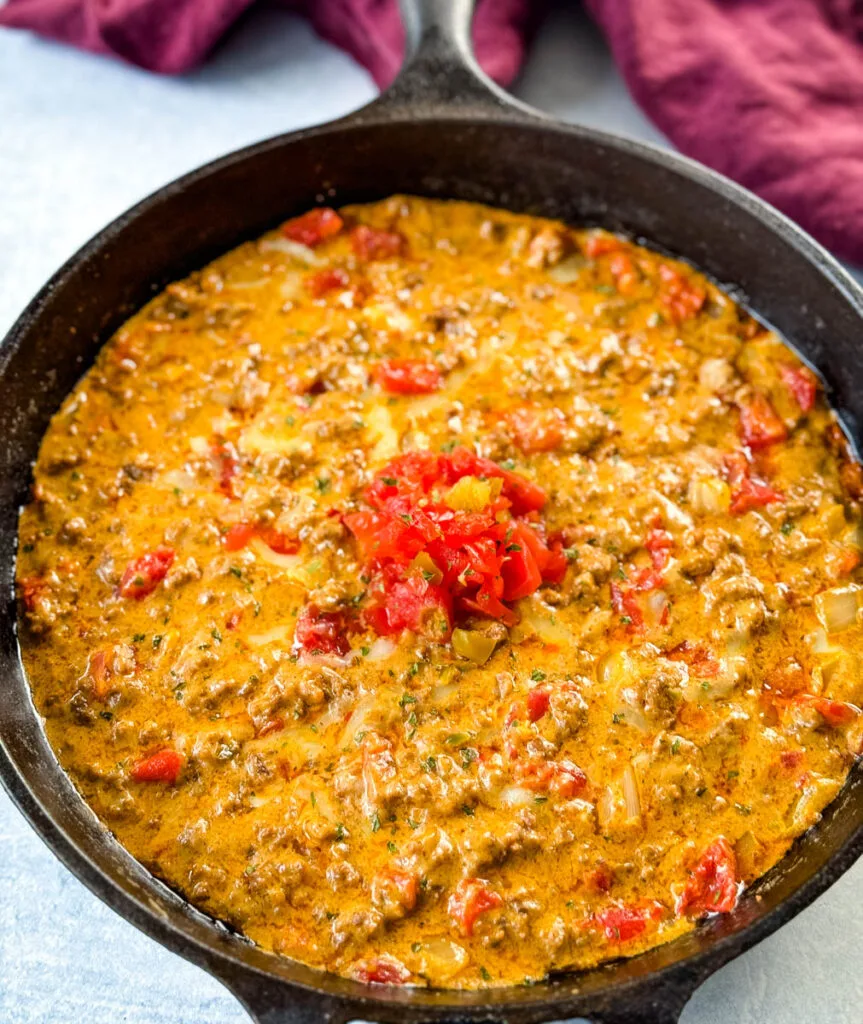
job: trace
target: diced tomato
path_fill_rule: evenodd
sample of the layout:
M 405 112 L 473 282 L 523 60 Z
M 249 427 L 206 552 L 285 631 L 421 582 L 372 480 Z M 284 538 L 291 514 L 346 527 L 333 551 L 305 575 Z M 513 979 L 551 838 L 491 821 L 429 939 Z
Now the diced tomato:
M 700 645 L 694 645 L 689 641 L 685 640 L 676 646 L 665 652 L 665 656 L 671 660 L 685 662 L 692 670 L 694 674 L 700 677 L 712 677 L 718 674 L 720 666 L 707 649 Z
M 506 556 L 500 570 L 504 581 L 504 598 L 510 602 L 528 596 L 536 591 L 542 582 L 542 575 L 530 549 L 519 534 L 515 534 L 505 548 Z M 526 527 L 525 532 L 530 530 Z
M 373 377 L 383 390 L 393 394 L 415 395 L 432 393 L 440 388 L 442 377 L 439 367 L 434 362 L 412 359 L 389 359 L 377 363 L 373 369 Z
M 19 584 L 21 599 L 27 611 L 33 613 L 39 600 L 45 593 L 47 589 L 47 582 L 41 577 L 33 576 L 20 579 Z
M 231 498 L 238 498 L 235 487 L 235 479 L 239 470 L 239 462 L 236 451 L 233 445 L 215 441 L 211 447 L 211 451 L 216 463 L 219 482 L 219 489 L 227 496 Z
M 584 241 L 583 246 L 585 254 L 591 259 L 595 259 L 602 255 L 617 251 L 623 248 L 626 243 L 622 240 L 613 235 L 596 233 L 588 236 Z
M 294 554 L 300 549 L 301 545 L 299 540 L 295 538 L 269 527 L 260 527 L 256 530 L 256 534 L 270 549 L 279 554 Z
M 557 761 L 546 761 L 536 758 L 518 761 L 514 767 L 514 774 L 520 784 L 526 788 L 539 792 L 552 792 L 566 799 L 571 799 L 583 793 L 587 786 L 587 778 L 584 772 L 572 762 L 567 760 Z
M 448 912 L 464 936 L 468 937 L 472 936 L 477 919 L 483 914 L 499 907 L 503 904 L 503 899 L 498 893 L 491 889 L 488 882 L 480 878 L 468 878 L 460 881 L 451 895 L 448 904 Z
M 765 482 L 751 479 L 751 466 L 744 453 L 739 451 L 726 454 L 724 461 L 725 474 L 732 491 L 729 509 L 732 514 L 737 515 L 743 514 L 753 509 L 784 500 L 784 495 Z
M 166 575 L 175 558 L 175 550 L 161 545 L 152 552 L 147 553 L 131 562 L 127 567 L 120 581 L 117 593 L 123 598 L 139 600 L 152 593 Z
M 279 732 L 284 729 L 284 721 L 278 718 L 271 718 L 264 723 L 257 732 L 257 737 L 262 738 L 273 733 Z
M 644 623 L 643 613 L 632 591 L 622 589 L 616 582 L 610 582 L 610 589 L 612 605 L 615 612 L 622 617 L 630 620 L 627 624 L 632 630 L 642 627 Z
M 738 896 L 737 865 L 733 848 L 725 837 L 718 837 L 706 849 L 677 901 L 676 910 L 678 914 L 700 917 L 712 913 L 727 913 L 735 907 Z
M 760 392 L 755 392 L 748 401 L 742 402 L 739 407 L 740 423 L 740 431 L 744 443 L 754 450 L 761 449 L 786 440 L 788 432 L 784 422 L 778 415 L 767 397 Z
M 406 240 L 403 235 L 397 232 L 389 232 L 373 228 L 366 225 L 358 225 L 351 233 L 351 241 L 354 251 L 359 258 L 367 261 L 388 259 L 403 254 L 406 248 Z
M 800 694 L 794 699 L 799 703 L 804 703 L 814 707 L 822 716 L 827 724 L 832 727 L 840 727 L 854 722 L 860 713 L 860 709 L 851 703 L 833 700 L 823 697 L 806 694 Z
M 732 494 L 729 510 L 734 515 L 743 514 L 751 510 L 784 500 L 784 494 L 765 483 L 746 478 Z
M 382 572 L 373 582 L 369 589 L 369 602 L 363 612 L 363 620 L 381 635 L 390 635 L 409 630 L 441 640 L 447 639 L 452 629 L 452 598 L 446 589 L 427 580 L 419 573 L 402 574 L 397 571 Z
M 409 912 L 416 906 L 419 890 L 419 878 L 416 872 L 407 871 L 394 867 L 387 867 L 377 874 L 372 882 L 372 893 L 385 894 L 398 903 L 404 910 Z
M 807 367 L 782 364 L 779 369 L 782 380 L 803 412 L 809 412 L 814 407 L 818 389 L 818 380 L 815 374 Z
M 660 299 L 677 322 L 681 322 L 697 315 L 702 308 L 706 299 L 706 293 L 705 289 L 686 279 L 681 272 L 667 264 L 659 264 L 659 275 L 661 284 L 660 291 Z
M 253 538 L 258 537 L 275 552 L 281 554 L 295 554 L 301 546 L 298 540 L 269 527 L 258 526 L 247 523 L 237 523 L 230 527 L 223 536 L 222 541 L 226 551 L 233 552 L 241 550 L 247 546 Z
M 624 943 L 642 935 L 651 921 L 659 920 L 662 916 L 664 908 L 655 902 L 632 906 L 612 906 L 595 914 L 595 919 L 609 941 Z
M 235 552 L 244 548 L 250 541 L 255 534 L 256 530 L 252 524 L 246 523 L 238 523 L 231 526 L 222 537 L 222 542 L 226 550 L 230 552 Z
M 847 548 L 841 554 L 836 563 L 836 575 L 841 576 L 847 575 L 860 565 L 861 559 L 860 553 L 857 549 L 851 548 Z
M 366 984 L 395 985 L 403 985 L 409 982 L 411 975 L 410 971 L 399 961 L 394 957 L 388 954 L 383 955 L 358 961 L 350 968 L 350 975 L 356 980 Z
M 310 210 L 302 215 L 292 219 L 283 224 L 281 229 L 283 234 L 288 238 L 303 245 L 313 248 L 327 239 L 336 235 L 341 231 L 344 222 L 337 212 L 328 207 L 319 207 Z
M 535 722 L 542 718 L 548 711 L 550 706 L 550 692 L 547 688 L 541 687 L 535 687 L 528 692 L 527 699 L 527 708 L 528 718 L 531 723 Z
M 304 285 L 307 291 L 315 298 L 319 298 L 336 289 L 343 290 L 347 288 L 350 283 L 350 277 L 344 269 L 336 267 L 330 267 L 305 277 Z
M 131 770 L 131 777 L 138 782 L 163 782 L 169 784 L 175 783 L 182 767 L 183 757 L 173 749 L 164 749 L 138 762 Z
M 630 253 L 623 251 L 613 253 L 609 262 L 609 269 L 615 281 L 617 291 L 623 295 L 631 294 L 638 283 L 639 277 L 633 260 Z
M 295 629 L 294 648 L 296 652 L 311 656 L 326 655 L 342 655 L 348 652 L 350 646 L 347 637 L 344 616 L 338 613 L 323 613 L 313 604 L 307 604 L 298 616 Z
M 243 615 L 243 608 L 235 608 L 228 616 L 225 622 L 226 629 L 234 631 L 241 622 Z
M 509 432 L 516 446 L 523 452 L 527 454 L 552 451 L 559 447 L 564 437 L 564 417 L 557 409 L 551 409 L 523 407 L 512 411 L 506 417 Z
M 669 553 L 674 543 L 672 535 L 663 529 L 654 529 L 649 532 L 645 541 L 645 547 L 649 553 L 655 569 L 661 571 L 666 568 L 669 558 Z

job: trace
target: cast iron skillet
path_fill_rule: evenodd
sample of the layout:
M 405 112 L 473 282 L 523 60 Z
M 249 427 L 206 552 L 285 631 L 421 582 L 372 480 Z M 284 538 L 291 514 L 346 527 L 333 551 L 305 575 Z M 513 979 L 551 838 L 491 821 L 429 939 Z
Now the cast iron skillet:
M 411 57 L 395 85 L 380 100 L 336 123 L 276 138 L 221 159 L 168 185 L 116 220 L 73 257 L 36 296 L 0 347 L 0 583 L 5 597 L 0 614 L 0 778 L 22 811 L 52 850 L 91 890 L 143 931 L 223 981 L 260 1024 L 343 1024 L 356 1018 L 386 1022 L 537 1022 L 579 1017 L 606 1024 L 674 1024 L 691 993 L 711 973 L 794 916 L 846 870 L 863 850 L 863 769 L 856 767 L 837 800 L 776 868 L 745 894 L 735 912 L 702 925 L 694 933 L 633 959 L 526 987 L 472 993 L 368 986 L 320 973 L 257 949 L 195 910 L 154 879 L 115 842 L 81 800 L 53 756 L 30 698 L 17 647 L 13 585 L 18 508 L 26 498 L 37 447 L 50 418 L 112 332 L 154 293 L 217 255 L 319 201 L 337 204 L 378 199 L 397 192 L 462 198 L 619 230 L 686 258 L 744 299 L 754 312 L 777 328 L 823 375 L 853 437 L 863 417 L 863 361 L 860 354 L 863 292 L 826 252 L 782 216 L 729 181 L 679 156 L 598 131 L 555 124 L 506 96 L 482 75 L 469 53 L 470 0 L 404 0 Z

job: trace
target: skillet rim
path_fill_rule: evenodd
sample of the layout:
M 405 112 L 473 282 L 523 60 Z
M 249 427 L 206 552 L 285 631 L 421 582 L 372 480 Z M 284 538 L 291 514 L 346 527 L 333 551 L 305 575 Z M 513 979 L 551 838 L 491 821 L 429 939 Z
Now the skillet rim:
M 0 778 L 15 803 L 51 850 L 96 895 L 142 931 L 217 977 L 247 1006 L 255 1001 L 234 973 L 248 974 L 338 1005 L 335 1019 L 346 1019 L 371 1009 L 392 1019 L 439 1019 L 454 1012 L 468 1020 L 499 1013 L 526 1021 L 550 1019 L 549 1013 L 586 1012 L 603 998 L 614 1002 L 635 995 L 642 999 L 644 988 L 678 989 L 677 1011 L 707 976 L 781 926 L 821 894 L 863 853 L 863 826 L 849 836 L 818 869 L 770 911 L 731 934 L 716 937 L 707 948 L 644 975 L 592 991 L 556 991 L 553 980 L 534 986 L 535 998 L 526 998 L 522 989 L 477 990 L 483 1000 L 467 999 L 461 990 L 410 990 L 410 1000 L 349 981 L 350 993 L 333 993 L 315 984 L 290 979 L 235 957 L 232 950 L 218 949 L 164 919 L 128 891 L 80 848 L 36 798 L 0 737 Z M 510 105 L 494 111 L 486 105 L 457 109 L 432 102 L 417 107 L 385 97 L 335 122 L 284 133 L 229 153 L 190 171 L 158 189 L 119 215 L 62 264 L 24 309 L 0 345 L 0 375 L 5 371 L 8 360 L 37 328 L 54 292 L 86 261 L 97 254 L 137 218 L 205 178 L 269 151 L 290 147 L 294 142 L 383 125 L 464 124 L 505 130 L 509 126 L 575 138 L 647 161 L 698 183 L 752 217 L 790 246 L 836 289 L 858 318 L 863 318 L 863 290 L 838 261 L 785 216 L 732 181 L 679 154 L 621 135 L 576 125 L 563 124 Z M 425 1002 L 423 992 L 449 995 L 453 1002 Z M 161 899 L 169 891 L 150 875 Z M 41 730 L 41 718 L 32 703 L 29 710 Z M 16 638 L 17 626 L 13 602 L 10 613 Z M 520 998 L 508 1001 L 505 994 L 518 992 Z M 325 981 L 339 976 L 320 974 Z

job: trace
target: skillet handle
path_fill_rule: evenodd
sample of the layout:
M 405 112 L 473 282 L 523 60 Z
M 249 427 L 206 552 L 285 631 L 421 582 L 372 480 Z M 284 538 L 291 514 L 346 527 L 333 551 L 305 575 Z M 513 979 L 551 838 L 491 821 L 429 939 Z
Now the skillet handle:
M 346 119 L 352 122 L 393 118 L 441 116 L 488 117 L 512 117 L 513 113 L 520 113 L 529 119 L 544 118 L 541 114 L 509 95 L 484 73 L 474 58 L 471 43 L 471 29 L 475 0 L 399 0 L 405 31 L 405 57 L 401 70 L 393 83 L 381 96 Z

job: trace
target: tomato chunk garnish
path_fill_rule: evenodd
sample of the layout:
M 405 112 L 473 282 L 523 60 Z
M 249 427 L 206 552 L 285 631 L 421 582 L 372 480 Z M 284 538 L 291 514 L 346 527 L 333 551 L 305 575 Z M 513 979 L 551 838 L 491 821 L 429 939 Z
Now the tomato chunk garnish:
M 356 980 L 368 984 L 391 985 L 404 985 L 411 979 L 411 973 L 399 960 L 388 954 L 384 954 L 378 957 L 369 958 L 358 961 L 351 967 L 350 974 Z
M 564 437 L 564 417 L 557 410 L 522 407 L 511 412 L 505 417 L 508 429 L 516 446 L 523 452 L 527 454 L 552 451 L 560 446 Z
M 808 367 L 783 364 L 779 368 L 781 378 L 803 413 L 808 412 L 814 407 L 818 389 L 818 380 L 815 374 Z
M 350 283 L 350 277 L 344 269 L 338 268 L 327 268 L 305 278 L 304 285 L 307 291 L 315 298 L 320 298 L 329 292 L 337 289 L 342 290 L 347 288 Z
M 152 593 L 166 575 L 175 558 L 175 550 L 161 545 L 154 550 L 132 561 L 127 567 L 120 581 L 117 593 L 123 598 L 139 600 Z
M 860 714 L 860 709 L 851 703 L 833 700 L 823 697 L 807 694 L 800 694 L 794 699 L 799 703 L 807 704 L 815 708 L 822 716 L 827 724 L 832 727 L 839 727 L 853 723 Z
M 383 390 L 393 394 L 415 395 L 432 393 L 441 387 L 442 376 L 439 367 L 433 362 L 411 359 L 389 359 L 376 364 L 373 370 L 373 377 Z
M 402 255 L 406 248 L 406 239 L 399 232 L 389 232 L 373 228 L 366 225 L 359 225 L 351 232 L 351 241 L 354 251 L 359 258 L 366 261 L 382 260 Z
M 550 706 L 550 693 L 547 688 L 537 687 L 530 690 L 527 696 L 527 708 L 528 718 L 531 723 L 535 722 L 542 718 L 548 711 Z
M 741 452 L 734 452 L 726 456 L 724 462 L 725 474 L 732 489 L 729 511 L 734 515 L 740 515 L 754 509 L 763 507 L 772 503 L 784 501 L 784 494 L 766 483 L 751 477 L 751 467 L 745 455 Z
M 678 270 L 666 264 L 659 264 L 659 275 L 661 284 L 660 291 L 660 299 L 675 321 L 681 322 L 697 315 L 702 308 L 706 299 L 706 292 L 704 288 L 691 282 Z
M 624 943 L 636 938 L 644 933 L 649 923 L 662 917 L 664 909 L 659 903 L 654 902 L 641 905 L 627 906 L 623 905 L 610 907 L 596 913 L 595 920 L 609 941 Z
M 739 407 L 741 437 L 745 444 L 755 451 L 787 440 L 788 432 L 784 422 L 778 415 L 767 397 L 759 392 L 755 392 L 748 401 L 741 403 Z
M 131 775 L 134 780 L 140 782 L 161 782 L 174 785 L 178 777 L 183 764 L 183 757 L 173 749 L 163 749 L 138 762 L 131 770 Z
M 406 911 L 412 910 L 416 905 L 419 892 L 419 877 L 417 873 L 412 871 L 405 871 L 395 867 L 387 867 L 377 874 L 372 881 L 372 894 L 379 901 L 395 901 Z
M 699 917 L 713 913 L 727 913 L 735 907 L 739 890 L 736 859 L 732 846 L 725 837 L 718 837 L 705 850 L 677 902 L 676 909 L 678 914 Z
M 507 604 L 534 593 L 540 585 L 560 583 L 566 571 L 567 560 L 560 539 L 547 540 L 542 523 L 535 514 L 546 502 L 546 492 L 529 480 L 461 447 L 443 456 L 426 451 L 409 452 L 390 461 L 366 489 L 364 497 L 370 507 L 342 515 L 342 522 L 355 536 L 370 579 L 361 616 L 365 624 L 385 636 L 407 629 L 444 639 L 449 636 L 456 614 L 482 614 L 514 626 L 519 617 Z M 467 488 L 454 486 L 470 476 Z
M 284 236 L 291 240 L 311 248 L 315 247 L 327 239 L 337 235 L 342 229 L 344 222 L 336 211 L 328 207 L 319 207 L 308 211 L 304 214 L 290 220 L 283 224 L 281 229 Z
M 468 878 L 460 881 L 451 895 L 448 904 L 448 913 L 465 937 L 472 936 L 477 919 L 483 914 L 499 907 L 504 903 L 500 894 L 491 889 L 488 882 L 480 878 Z
M 323 613 L 313 604 L 307 604 L 298 616 L 295 630 L 294 645 L 295 652 L 315 657 L 322 655 L 344 655 L 350 648 L 347 636 L 345 618 L 339 613 Z

